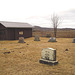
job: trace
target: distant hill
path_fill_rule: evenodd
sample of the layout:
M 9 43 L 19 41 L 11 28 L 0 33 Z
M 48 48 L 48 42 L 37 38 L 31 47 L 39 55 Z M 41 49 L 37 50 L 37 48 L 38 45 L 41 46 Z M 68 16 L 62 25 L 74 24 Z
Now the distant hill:
M 52 36 L 53 37 L 54 37 L 54 33 L 53 28 L 47 28 L 38 26 L 34 26 L 33 31 L 33 36 L 38 35 L 44 37 L 48 35 Z M 58 37 L 61 38 L 59 37 L 66 38 L 75 38 L 75 29 L 69 28 L 58 28 L 57 33 L 57 37 Z
M 49 31 L 54 29 L 52 28 L 47 28 L 38 26 L 34 26 L 33 29 L 33 31 Z M 59 28 L 57 29 L 60 30 L 75 30 L 75 29 L 69 28 L 61 28 L 63 29 Z
M 46 31 L 53 30 L 53 28 L 47 28 L 38 26 L 34 26 L 33 31 Z

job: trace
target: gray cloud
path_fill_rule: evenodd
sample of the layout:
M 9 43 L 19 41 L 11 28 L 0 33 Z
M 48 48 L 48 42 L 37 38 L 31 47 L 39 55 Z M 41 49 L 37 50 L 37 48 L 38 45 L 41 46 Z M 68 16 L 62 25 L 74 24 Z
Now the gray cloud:
M 75 21 L 75 9 L 69 9 L 71 10 L 65 11 L 62 13 L 62 17 L 64 20 L 68 20 Z

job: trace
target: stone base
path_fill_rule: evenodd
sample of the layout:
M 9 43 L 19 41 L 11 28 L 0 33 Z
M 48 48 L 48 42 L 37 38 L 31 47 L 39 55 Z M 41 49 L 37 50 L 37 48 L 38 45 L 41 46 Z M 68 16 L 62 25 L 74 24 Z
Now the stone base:
M 56 42 L 58 41 L 53 41 L 49 40 L 48 42 Z
M 39 40 L 33 40 L 36 41 L 41 41 Z
M 45 64 L 54 65 L 58 64 L 58 61 L 53 61 L 41 59 L 40 58 L 39 62 Z
M 18 43 L 27 43 L 23 41 L 25 40 L 19 40 Z
M 27 43 L 25 42 L 20 42 L 20 41 L 17 43 Z
M 71 42 L 74 43 L 75 43 L 75 41 Z

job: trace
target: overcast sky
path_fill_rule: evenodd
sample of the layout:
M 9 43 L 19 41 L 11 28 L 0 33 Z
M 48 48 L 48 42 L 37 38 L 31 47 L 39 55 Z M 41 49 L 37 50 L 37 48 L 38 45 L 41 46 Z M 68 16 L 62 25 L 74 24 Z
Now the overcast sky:
M 51 16 L 54 12 L 55 13 L 59 16 L 62 21 L 62 22 L 59 26 L 59 28 L 75 28 L 75 0 L 0 0 L 0 21 L 5 21 L 20 22 L 25 22 L 29 23 L 34 26 L 34 25 L 44 27 L 50 27 L 48 28 L 52 27 L 51 22 Z

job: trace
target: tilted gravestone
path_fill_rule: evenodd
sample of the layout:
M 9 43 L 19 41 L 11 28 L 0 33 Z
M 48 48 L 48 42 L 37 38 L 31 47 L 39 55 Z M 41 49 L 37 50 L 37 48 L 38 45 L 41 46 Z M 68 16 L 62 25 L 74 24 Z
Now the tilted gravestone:
M 43 48 L 41 52 L 41 59 L 38 61 L 41 63 L 47 64 L 54 65 L 58 63 L 58 61 L 56 61 L 56 49 L 50 48 Z
M 54 37 L 49 37 L 51 38 L 47 41 L 50 42 L 56 42 L 56 38 Z
M 24 41 L 24 37 L 19 37 L 19 42 L 17 43 L 26 43 Z
M 34 41 L 40 41 L 39 37 L 40 36 L 36 35 Z
M 72 43 L 75 43 L 75 39 L 74 37 Z

